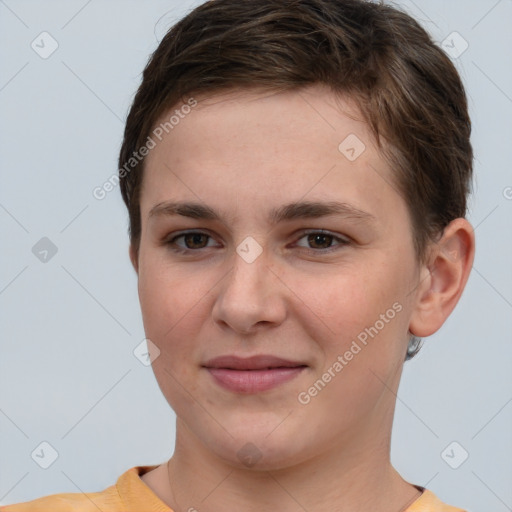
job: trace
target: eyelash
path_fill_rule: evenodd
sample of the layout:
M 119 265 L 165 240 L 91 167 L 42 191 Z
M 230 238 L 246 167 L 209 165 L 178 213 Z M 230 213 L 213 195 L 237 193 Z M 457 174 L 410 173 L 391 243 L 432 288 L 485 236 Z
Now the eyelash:
M 321 249 L 308 248 L 302 247 L 304 249 L 308 252 L 319 253 L 329 253 L 339 249 L 341 247 L 351 244 L 351 241 L 347 238 L 340 237 L 328 231 L 320 229 L 321 230 L 306 230 L 302 232 L 300 237 L 296 240 L 298 241 L 307 236 L 316 234 L 319 235 L 324 235 L 330 237 L 337 242 L 337 245 Z M 173 251 L 179 254 L 188 254 L 201 251 L 202 249 L 206 249 L 209 247 L 204 247 L 197 249 L 183 248 L 175 245 L 177 240 L 186 236 L 195 234 L 207 236 L 209 240 L 213 238 L 211 235 L 202 231 L 196 231 L 191 231 L 183 232 L 164 241 L 164 245 L 170 246 Z

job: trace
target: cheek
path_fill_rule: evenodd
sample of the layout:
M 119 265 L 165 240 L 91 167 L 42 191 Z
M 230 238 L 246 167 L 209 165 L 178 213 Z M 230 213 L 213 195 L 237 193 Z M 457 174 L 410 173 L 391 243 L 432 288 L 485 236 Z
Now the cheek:
M 192 397 L 196 394 L 196 379 L 194 363 L 199 361 L 201 355 L 197 353 L 198 347 L 192 342 L 200 337 L 199 331 L 204 324 L 204 316 L 208 301 L 207 292 L 209 288 L 185 275 L 181 275 L 154 260 L 147 259 L 139 273 L 139 294 L 145 334 L 159 350 L 158 356 L 152 361 L 152 368 L 160 389 L 173 409 L 182 411 L 193 410 L 197 405 Z
M 343 426 L 366 416 L 384 394 L 390 400 L 393 395 L 386 390 L 397 375 L 405 354 L 406 309 L 402 304 L 398 281 L 389 277 L 387 273 L 374 271 L 372 275 L 364 273 L 359 274 L 351 273 L 340 275 L 321 291 L 307 295 L 315 302 L 315 311 L 321 317 L 324 324 L 329 326 L 328 335 L 323 337 L 311 335 L 323 352 L 322 360 L 311 381 L 312 387 L 317 382 L 321 392 L 310 410 L 319 415 L 325 414 L 325 403 L 344 411 L 340 417 L 329 416 L 330 420 Z M 308 388 L 315 394 L 315 389 Z M 324 389 L 322 383 L 327 383 Z
M 379 315 L 386 312 L 399 297 L 399 282 L 391 277 L 391 269 L 387 269 L 377 263 L 367 267 L 363 264 L 342 266 L 338 269 L 330 269 L 329 273 L 324 275 L 314 275 L 289 276 L 290 287 L 299 291 L 299 296 L 303 303 L 303 313 L 296 318 L 311 319 L 316 318 L 316 322 L 308 322 L 304 319 L 304 324 L 320 326 L 325 337 L 333 343 L 340 345 L 357 336 L 364 328 L 374 324 L 379 319 Z
M 321 321 L 316 320 L 316 325 L 321 327 L 321 331 L 316 331 L 312 328 L 315 316 L 304 307 L 304 314 L 297 317 L 304 319 L 303 327 L 308 330 L 309 336 L 316 341 L 322 352 L 324 358 L 320 372 L 331 370 L 337 375 L 343 373 L 344 377 L 336 380 L 339 384 L 346 379 L 364 394 L 364 387 L 371 394 L 371 383 L 375 384 L 374 392 L 379 389 L 380 385 L 375 375 L 385 376 L 394 372 L 396 363 L 404 359 L 407 337 L 407 308 L 405 302 L 407 285 L 403 272 L 388 260 L 388 265 L 383 261 L 367 267 L 362 266 L 342 269 L 327 280 L 307 280 L 302 283 L 302 289 L 310 307 Z M 343 370 L 339 373 L 333 367 L 337 360 L 338 356 L 342 357 Z
M 204 312 L 205 305 L 208 300 L 208 292 L 211 287 L 205 282 L 184 273 L 182 269 L 173 268 L 155 258 L 143 260 L 139 274 L 139 296 L 146 335 L 163 351 L 171 350 L 180 352 L 184 346 L 191 346 L 187 342 L 202 323 L 199 318 Z

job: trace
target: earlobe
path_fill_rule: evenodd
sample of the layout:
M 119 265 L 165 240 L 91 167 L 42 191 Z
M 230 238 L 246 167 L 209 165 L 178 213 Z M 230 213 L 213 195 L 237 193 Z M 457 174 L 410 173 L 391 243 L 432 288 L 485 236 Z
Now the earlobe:
M 428 265 L 424 266 L 420 275 L 421 282 L 417 289 L 416 300 L 409 328 L 410 332 L 419 337 L 424 337 L 432 335 L 441 327 L 453 310 L 460 298 L 467 282 L 472 267 L 475 249 L 474 232 L 472 226 L 466 219 L 458 218 L 447 225 L 440 240 L 432 246 Z

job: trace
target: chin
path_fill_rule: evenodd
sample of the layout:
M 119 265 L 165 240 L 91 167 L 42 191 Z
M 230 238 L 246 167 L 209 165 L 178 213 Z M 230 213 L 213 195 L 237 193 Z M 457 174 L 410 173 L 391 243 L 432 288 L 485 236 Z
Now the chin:
M 306 460 L 308 450 L 304 443 L 305 439 L 301 438 L 301 443 L 297 443 L 298 434 L 283 430 L 278 433 L 277 428 L 274 432 L 267 427 L 261 429 L 247 428 L 247 422 L 244 426 L 240 425 L 233 437 L 225 436 L 221 439 L 214 439 L 210 438 L 204 441 L 209 450 L 232 466 L 238 469 L 245 469 L 255 471 L 267 471 L 284 469 L 300 463 Z M 315 447 L 311 446 L 312 452 Z

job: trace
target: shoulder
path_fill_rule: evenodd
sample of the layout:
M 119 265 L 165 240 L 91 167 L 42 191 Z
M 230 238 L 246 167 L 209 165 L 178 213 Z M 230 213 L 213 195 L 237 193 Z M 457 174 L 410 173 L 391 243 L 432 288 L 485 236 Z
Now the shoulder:
M 34 500 L 16 504 L 0 506 L 0 512 L 99 512 L 116 512 L 126 509 L 127 504 L 131 504 L 132 498 L 138 499 L 141 494 L 150 494 L 149 488 L 145 486 L 139 476 L 154 466 L 138 466 L 130 469 L 121 475 L 115 484 L 99 492 L 87 493 L 70 493 L 54 494 L 38 498 Z
M 404 512 L 467 512 L 460 508 L 449 505 L 444 503 L 433 493 L 429 490 L 425 489 L 419 498 L 410 505 Z
M 29 501 L 12 505 L 0 506 L 0 512 L 94 512 L 98 512 L 98 508 L 106 512 L 116 509 L 108 507 L 114 507 L 122 504 L 113 485 L 103 491 L 94 493 L 69 493 L 55 494 L 42 497 Z

